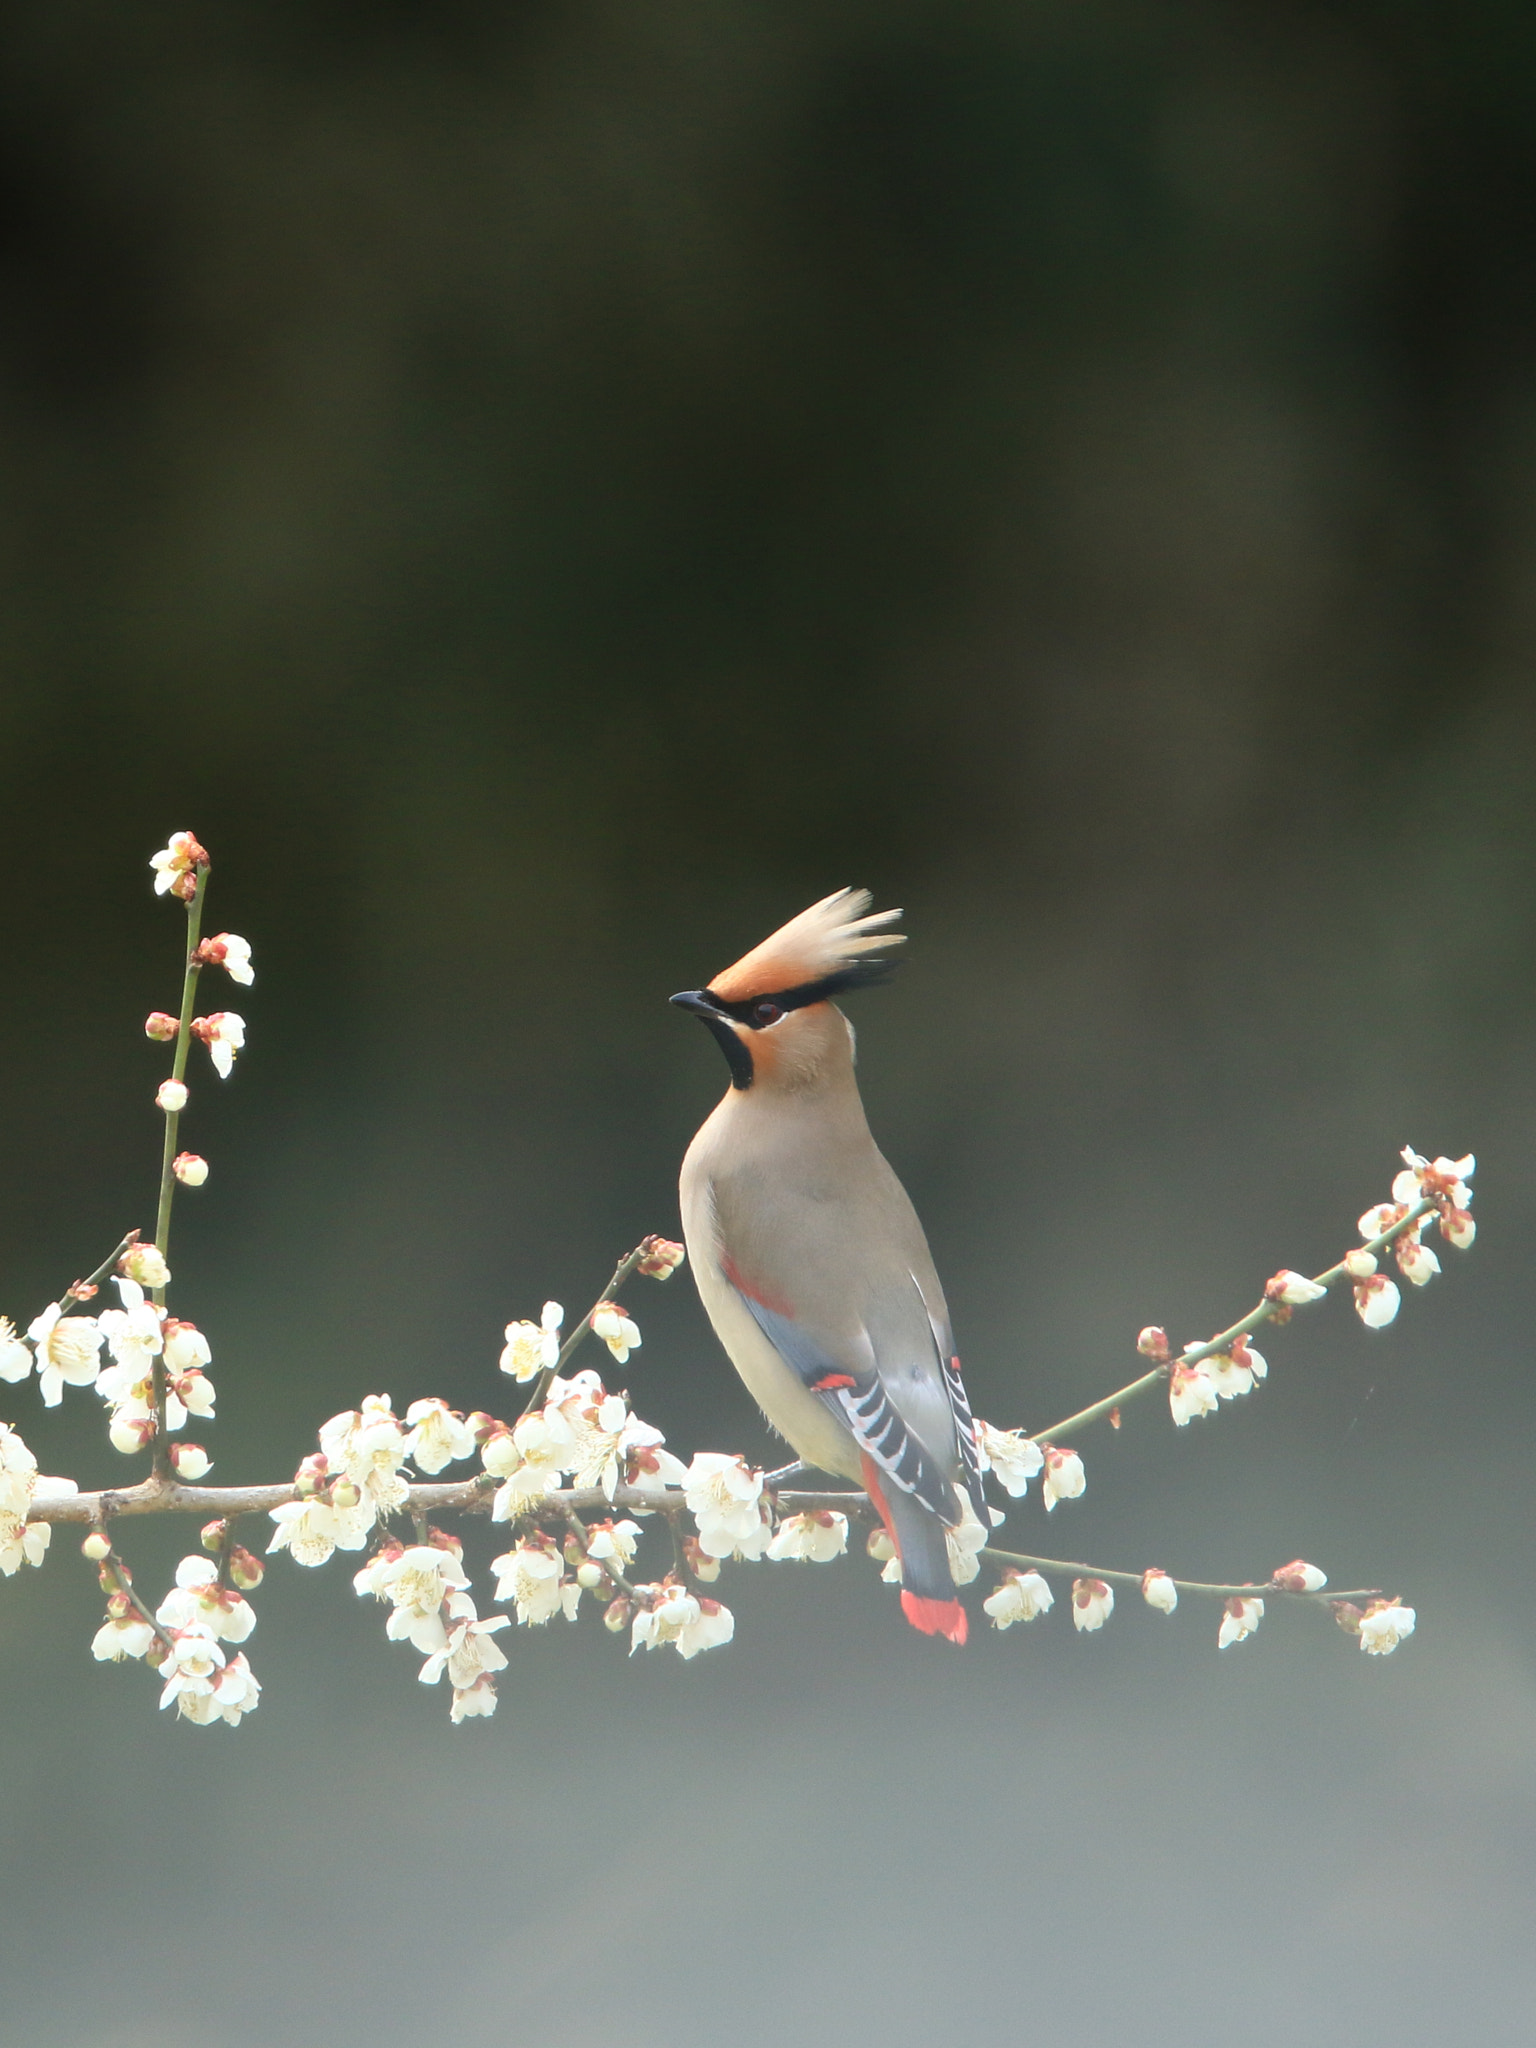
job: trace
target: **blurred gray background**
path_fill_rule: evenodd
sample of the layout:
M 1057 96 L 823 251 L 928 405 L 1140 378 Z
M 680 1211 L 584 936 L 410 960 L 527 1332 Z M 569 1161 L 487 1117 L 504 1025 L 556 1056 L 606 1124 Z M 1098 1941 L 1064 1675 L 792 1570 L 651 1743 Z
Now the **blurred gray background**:
M 100 1597 L 72 1542 L 0 1587 L 0 1980 L 6 2038 L 41 2048 L 404 2044 L 446 2035 L 685 2048 L 844 2036 L 912 2048 L 1013 2039 L 1239 2048 L 1530 2040 L 1536 1669 L 1529 1612 L 1536 846 L 1536 26 L 1518 6 L 818 0 L 819 5 L 87 4 L 17 0 L 0 28 L 0 627 L 4 845 L 0 1308 L 24 1321 L 153 1208 L 161 1060 L 139 1023 L 175 997 L 180 915 L 150 897 L 147 856 L 183 826 L 214 851 L 210 920 L 255 944 L 249 1049 L 226 1087 L 198 1077 L 185 1137 L 214 1167 L 176 1223 L 177 1300 L 215 1346 L 217 1478 L 284 1476 L 325 1417 L 371 1390 L 505 1407 L 500 1328 L 554 1294 L 576 1311 L 643 1231 L 676 1228 L 675 1164 L 725 1079 L 715 1048 L 664 1001 L 844 881 L 908 907 L 909 964 L 854 1006 L 871 1120 L 927 1220 L 980 1413 L 1037 1428 L 1130 1375 L 1140 1324 L 1200 1337 L 1247 1307 L 1266 1273 L 1336 1258 L 1408 1143 L 1479 1156 L 1479 1243 L 1380 1337 L 1336 1302 L 1274 1337 L 1261 1396 L 1177 1435 L 1152 1405 L 1082 1440 L 1089 1493 L 1047 1523 L 1033 1500 L 1008 1519 L 1019 1546 L 1192 1574 L 1259 1576 L 1297 1553 L 1414 1602 L 1420 1631 L 1395 1658 L 1369 1661 L 1323 1617 L 1287 1610 L 1218 1659 L 1213 1611 L 1124 1608 L 1098 1639 L 1054 1618 L 953 1653 L 906 1630 L 868 1563 L 729 1571 L 737 1644 L 696 1664 L 626 1658 L 595 1624 L 517 1634 L 496 1720 L 456 1729 L 347 1577 L 274 1563 L 251 1648 L 265 1701 L 238 1733 L 172 1725 L 145 1673 L 90 1662 Z M 677 1447 L 773 1451 L 683 1278 L 630 1294 L 646 1340 L 624 1377 Z M 48 1469 L 120 1475 L 84 1394 L 45 1416 L 34 1386 L 0 1393 Z M 141 1587 L 161 1585 L 190 1531 L 132 1530 Z

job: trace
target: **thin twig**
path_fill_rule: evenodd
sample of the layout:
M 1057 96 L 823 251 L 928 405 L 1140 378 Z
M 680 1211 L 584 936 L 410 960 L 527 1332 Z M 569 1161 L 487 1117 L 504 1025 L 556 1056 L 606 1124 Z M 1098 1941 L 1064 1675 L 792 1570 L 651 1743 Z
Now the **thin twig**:
M 598 1309 L 615 1298 L 619 1289 L 632 1274 L 646 1254 L 650 1243 L 648 1238 L 620 1261 L 610 1281 L 564 1343 L 553 1366 L 542 1369 L 535 1380 L 520 1420 L 543 1403 L 553 1378 L 564 1374 L 569 1361 L 590 1331 L 592 1318 Z
M 1250 1334 L 1266 1323 L 1277 1319 L 1280 1309 L 1294 1307 L 1265 1299 L 1233 1325 L 1208 1341 L 1187 1346 L 1177 1357 L 1160 1363 L 1127 1385 L 1044 1430 L 1026 1433 L 1032 1441 L 1042 1445 L 1060 1440 L 1167 1380 L 1176 1365 L 1192 1365 L 1228 1350 L 1239 1338 Z M 1417 1222 L 1438 1208 L 1434 1200 L 1424 1200 L 1412 1206 L 1406 1214 L 1387 1230 L 1358 1248 L 1374 1255 L 1410 1230 Z M 1349 1274 L 1347 1265 L 1342 1261 L 1315 1277 L 1315 1284 L 1330 1289 Z
M 1328 1588 L 1309 1593 L 1281 1586 L 1273 1582 L 1222 1584 L 1174 1578 L 1170 1580 L 1180 1593 L 1226 1598 L 1284 1598 L 1318 1605 L 1340 1600 L 1369 1600 L 1379 1597 L 1380 1588 L 1358 1589 L 1342 1592 Z M 1141 1589 L 1144 1574 L 1071 1561 L 1042 1558 L 986 1546 L 979 1554 L 990 1562 L 1025 1567 L 1046 1574 L 1090 1578 Z

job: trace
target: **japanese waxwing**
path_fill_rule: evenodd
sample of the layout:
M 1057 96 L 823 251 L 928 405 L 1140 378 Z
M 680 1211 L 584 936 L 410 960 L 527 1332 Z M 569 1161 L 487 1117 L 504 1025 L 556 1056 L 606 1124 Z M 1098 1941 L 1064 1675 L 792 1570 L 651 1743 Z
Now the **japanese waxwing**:
M 869 914 L 869 892 L 844 888 L 815 903 L 702 988 L 670 998 L 706 1023 L 726 1055 L 731 1086 L 688 1149 L 681 1173 L 682 1216 L 690 1263 L 713 1329 L 768 1420 L 807 1465 L 862 1483 L 884 1522 L 901 1561 L 903 1613 L 916 1629 L 964 1644 L 968 1624 L 954 1584 L 946 1535 L 972 1512 L 988 1528 L 973 1426 L 943 1296 L 921 1225 L 906 1192 L 871 1138 L 855 1077 L 853 1031 L 832 997 L 887 978 L 893 963 L 877 956 L 904 937 L 890 930 L 901 911 Z

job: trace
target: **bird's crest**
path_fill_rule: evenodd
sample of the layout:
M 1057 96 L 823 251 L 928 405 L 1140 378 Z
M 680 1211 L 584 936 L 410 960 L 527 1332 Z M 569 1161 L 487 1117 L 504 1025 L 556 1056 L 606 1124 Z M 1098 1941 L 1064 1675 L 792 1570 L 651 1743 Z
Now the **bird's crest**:
M 895 963 L 874 956 L 886 947 L 904 943 L 906 935 L 889 929 L 903 915 L 899 909 L 870 914 L 871 892 L 845 886 L 804 910 L 710 982 L 708 991 L 729 1004 L 825 984 L 825 995 L 883 979 Z

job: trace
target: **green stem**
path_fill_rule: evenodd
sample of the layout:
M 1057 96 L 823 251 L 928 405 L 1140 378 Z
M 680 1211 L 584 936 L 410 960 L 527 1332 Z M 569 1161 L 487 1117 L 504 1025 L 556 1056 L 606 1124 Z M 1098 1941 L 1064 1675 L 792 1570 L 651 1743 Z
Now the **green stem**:
M 170 1078 L 178 1083 L 184 1080 L 191 1039 L 190 1027 L 201 963 L 196 959 L 208 872 L 206 867 L 197 868 L 194 895 L 187 901 L 187 941 L 182 996 Z M 162 1258 L 167 1258 L 175 1176 L 173 1172 L 180 1112 L 166 1109 L 155 1241 Z M 167 1385 L 163 1358 L 157 1355 L 152 1364 L 152 1381 L 157 1423 L 153 1454 L 153 1471 L 162 1480 L 172 1477 L 167 1421 Z M 162 1286 L 153 1290 L 154 1303 L 163 1313 L 166 1289 Z
M 1028 1433 L 1037 1444 L 1056 1442 L 1168 1379 L 1175 1365 L 1192 1365 L 1227 1351 L 1239 1338 L 1253 1333 L 1265 1323 L 1275 1320 L 1280 1310 L 1292 1306 L 1265 1300 L 1226 1330 L 1206 1342 L 1188 1345 L 1178 1357 L 1159 1364 L 1122 1388 L 1042 1431 Z M 1374 1255 L 1393 1243 L 1438 1207 L 1432 1199 L 1417 1202 L 1391 1227 L 1359 1248 Z M 1348 1276 L 1347 1264 L 1341 1261 L 1315 1277 L 1315 1284 L 1329 1289 Z
M 1354 1589 L 1342 1593 L 1329 1588 L 1310 1593 L 1280 1587 L 1273 1582 L 1220 1584 L 1172 1578 L 1172 1583 L 1180 1593 L 1226 1598 L 1283 1598 L 1319 1604 L 1342 1600 L 1367 1600 L 1379 1597 L 1380 1588 Z M 1143 1574 L 1070 1561 L 1055 1560 L 1006 1551 L 987 1546 L 979 1554 L 990 1562 L 1026 1567 L 1045 1574 L 1099 1579 L 1109 1583 L 1142 1588 Z

